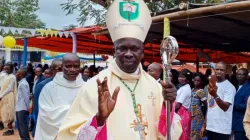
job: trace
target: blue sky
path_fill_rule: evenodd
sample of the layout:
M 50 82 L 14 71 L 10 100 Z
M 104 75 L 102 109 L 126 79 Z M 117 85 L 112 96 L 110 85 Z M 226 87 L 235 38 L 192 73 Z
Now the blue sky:
M 47 28 L 62 29 L 63 27 L 71 24 L 78 25 L 77 20 L 78 14 L 79 16 L 79 11 L 75 11 L 74 14 L 66 16 L 66 12 L 63 11 L 60 5 L 61 4 L 67 2 L 67 0 L 39 0 L 39 8 L 40 8 L 36 13 L 42 21 L 46 23 Z M 94 22 L 90 20 L 86 22 L 86 25 L 92 25 L 93 23 Z M 75 2 L 79 1 L 80 0 L 75 0 Z

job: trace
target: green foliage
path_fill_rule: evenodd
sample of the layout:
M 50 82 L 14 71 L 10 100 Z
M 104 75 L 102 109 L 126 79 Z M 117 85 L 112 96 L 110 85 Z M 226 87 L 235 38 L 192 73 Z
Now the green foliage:
M 0 0 L 0 14 L 1 12 L 0 19 L 0 25 L 3 26 L 9 26 L 23 28 L 45 28 L 45 23 L 42 22 L 34 12 L 38 10 L 38 0 Z
M 95 3 L 91 2 L 91 0 L 80 0 L 80 2 L 76 4 L 74 0 L 68 0 L 68 2 L 61 4 L 63 10 L 67 12 L 66 15 L 68 15 L 74 13 L 75 10 L 79 10 L 80 12 L 79 19 L 78 17 L 78 21 L 82 26 L 89 18 L 91 19 L 95 19 L 95 24 L 98 25 L 103 25 L 105 22 L 105 17 L 107 9 L 110 4 L 111 3 L 107 3 L 108 0 L 106 1 L 105 6 L 105 8 L 101 8 L 97 7 Z M 224 2 L 224 0 L 145 0 L 145 2 L 149 8 L 151 12 L 158 12 L 163 11 L 168 9 L 173 8 L 177 6 L 182 2 L 199 3 L 217 3 Z M 92 0 L 96 2 L 100 1 L 102 0 Z
M 104 16 L 106 12 L 106 9 L 102 8 L 96 8 L 97 6 L 98 5 L 89 0 L 80 0 L 80 2 L 78 3 L 74 3 L 74 0 L 68 0 L 68 2 L 61 4 L 62 7 L 64 11 L 67 11 L 66 15 L 68 15 L 73 14 L 75 10 L 81 11 L 78 19 L 76 20 L 78 21 L 80 25 L 84 25 L 85 23 L 89 18 L 92 19 L 92 18 L 95 19 L 95 24 L 100 25 L 104 23 Z

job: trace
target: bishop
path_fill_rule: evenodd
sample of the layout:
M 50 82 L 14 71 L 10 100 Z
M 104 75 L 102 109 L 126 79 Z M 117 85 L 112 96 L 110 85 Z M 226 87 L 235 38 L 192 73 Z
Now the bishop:
M 108 64 L 108 69 L 104 70 L 90 80 L 86 82 L 84 87 L 81 89 L 70 108 L 60 128 L 57 136 L 57 140 L 142 140 L 158 140 L 162 131 L 158 131 L 157 123 L 160 119 L 164 119 L 160 122 L 164 122 L 160 127 L 166 127 L 164 120 L 167 117 L 160 117 L 162 113 L 165 109 L 164 100 L 174 101 L 176 96 L 176 89 L 172 83 L 164 83 L 160 84 L 143 70 L 140 63 L 144 56 L 144 46 L 143 44 L 145 40 L 152 21 L 148 7 L 143 0 L 136 0 L 132 2 L 129 1 L 115 0 L 109 8 L 106 17 L 106 23 L 112 39 L 114 43 L 114 52 L 115 59 Z M 128 11 L 122 7 L 128 4 L 132 5 L 133 10 L 128 17 Z M 154 104 L 152 104 L 152 100 L 148 97 L 150 96 L 154 97 Z M 135 128 L 130 125 L 135 123 L 136 123 Z M 114 28 L 116 24 L 121 25 Z M 140 104 L 140 109 L 136 108 Z M 140 115 L 144 117 L 138 119 Z M 147 130 L 147 134 L 143 132 Z

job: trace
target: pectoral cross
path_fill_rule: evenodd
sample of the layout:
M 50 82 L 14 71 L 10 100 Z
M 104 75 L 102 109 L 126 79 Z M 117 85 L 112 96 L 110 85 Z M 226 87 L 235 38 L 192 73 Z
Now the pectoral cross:
M 140 140 L 145 140 L 145 136 L 143 130 L 144 132 L 145 126 L 142 125 L 138 119 L 137 117 L 136 121 L 137 120 L 136 124 L 137 123 L 136 127 L 135 125 L 134 128 L 135 131 L 139 131 L 140 136 Z
M 145 131 L 145 128 L 149 126 L 148 125 L 147 122 L 143 121 L 143 118 L 144 114 L 143 116 L 141 106 L 139 103 L 137 106 L 138 113 L 136 117 L 137 117 L 136 120 L 135 119 L 131 125 L 131 128 L 134 128 L 134 131 L 139 131 L 140 136 L 140 140 L 146 140 L 146 138 L 145 138 L 147 134 Z
M 152 99 L 152 104 L 154 107 L 156 98 L 153 94 L 153 92 L 149 93 L 152 95 L 148 96 L 149 99 Z

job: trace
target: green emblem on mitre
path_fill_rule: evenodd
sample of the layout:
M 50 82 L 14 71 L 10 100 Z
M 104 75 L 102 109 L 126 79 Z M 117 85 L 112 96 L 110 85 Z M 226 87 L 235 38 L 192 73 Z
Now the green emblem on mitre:
M 119 8 L 120 16 L 125 19 L 130 21 L 131 20 L 136 20 L 139 16 L 139 3 L 136 2 L 132 0 L 122 0 L 124 1 L 120 1 L 119 4 Z

